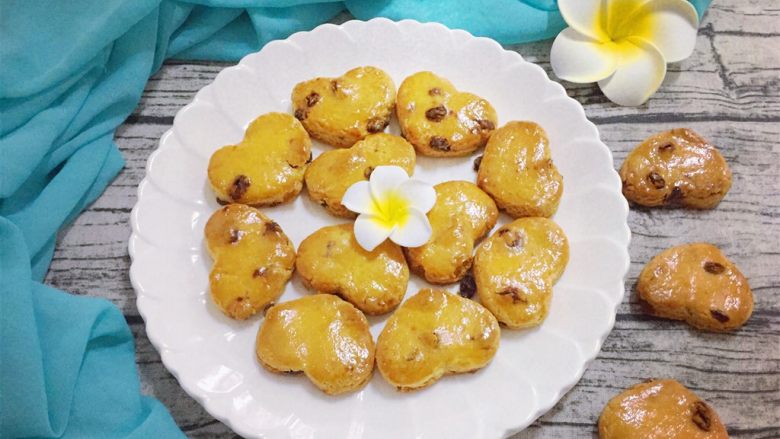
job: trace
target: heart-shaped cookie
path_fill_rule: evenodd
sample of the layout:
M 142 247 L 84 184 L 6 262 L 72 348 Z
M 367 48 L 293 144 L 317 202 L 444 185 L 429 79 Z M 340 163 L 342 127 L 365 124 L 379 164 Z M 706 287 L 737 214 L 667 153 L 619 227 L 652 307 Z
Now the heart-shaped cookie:
M 698 209 L 710 209 L 716 207 L 730 189 L 732 173 L 726 161 L 717 149 L 700 136 L 690 129 L 681 128 L 659 133 L 647 139 L 630 152 L 621 166 L 620 173 L 623 185 L 623 193 L 627 199 L 638 204 L 649 207 L 664 206 L 679 206 Z
M 322 227 L 303 240 L 299 246 L 296 268 L 306 286 L 311 289 L 321 293 L 335 294 L 350 302 L 363 312 L 370 315 L 384 314 L 397 306 L 405 295 L 409 278 L 409 271 L 400 246 L 387 239 L 372 251 L 367 251 L 358 244 L 354 237 L 352 223 Z
M 562 229 L 552 221 L 546 218 L 520 218 L 502 227 L 482 243 L 477 250 L 473 270 L 476 287 L 481 303 L 495 315 L 498 321 L 510 328 L 523 328 L 539 325 L 547 315 L 552 295 L 552 287 L 562 274 L 568 262 L 569 252 L 567 239 Z
M 728 432 L 717 413 L 694 393 L 675 380 L 650 380 L 633 386 L 611 399 L 605 407 L 598 421 L 599 439 L 624 439 L 631 438 L 654 439 L 729 439 Z
M 314 138 L 337 147 L 349 147 L 369 134 L 382 132 L 388 125 L 395 105 L 396 91 L 395 84 L 386 72 L 374 67 L 368 66 L 353 69 L 338 78 L 327 78 L 321 77 L 299 83 L 294 88 L 292 94 L 292 104 L 295 117 L 302 122 L 307 131 Z
M 403 136 L 414 146 L 418 153 L 429 156 L 460 156 L 467 155 L 480 147 L 484 146 L 497 124 L 496 110 L 486 100 L 470 93 L 460 92 L 448 80 L 428 71 L 422 71 L 414 74 L 405 79 L 399 88 L 396 111 Z
M 377 341 L 376 361 L 379 371 L 390 384 L 403 391 L 418 389 L 432 384 L 444 375 L 471 372 L 486 366 L 494 356 L 499 346 L 500 330 L 496 319 L 483 307 L 476 302 L 442 290 L 423 289 L 403 303 L 387 321 Z
M 278 373 L 291 373 L 302 372 L 323 392 L 334 395 L 359 389 L 370 379 L 374 364 L 374 344 L 366 317 L 352 305 L 333 295 L 321 294 L 304 297 L 276 305 L 268 309 L 256 338 L 256 355 L 261 364 L 270 371 Z
M 495 131 L 488 142 L 483 156 L 477 160 L 478 168 L 477 182 L 480 188 L 492 196 L 499 207 L 514 218 L 530 216 L 550 217 L 556 212 L 563 190 L 563 179 L 552 161 L 547 136 L 542 127 L 533 122 L 512 121 Z
M 436 203 L 427 215 L 431 225 L 432 233 L 428 242 L 420 247 L 404 249 L 410 268 L 429 282 L 436 284 L 445 284 L 455 282 L 461 279 L 471 267 L 473 260 L 473 253 L 475 241 L 481 238 L 494 227 L 498 217 L 498 210 L 494 201 L 473 183 L 462 181 L 449 181 L 435 186 L 436 196 Z
M 374 169 L 379 166 L 392 165 L 401 167 L 406 170 L 409 175 L 413 174 L 416 159 L 414 149 L 407 141 L 400 137 L 384 133 L 370 135 L 356 143 L 350 149 L 340 149 L 328 151 L 321 154 L 310 164 L 305 175 L 305 181 L 309 197 L 315 202 L 321 205 L 334 215 L 354 219 L 357 215 L 349 210 L 341 204 L 342 198 L 347 189 L 356 182 L 368 179 Z
M 215 304 L 228 316 L 236 319 L 243 320 L 272 304 L 282 293 L 293 272 L 295 257 L 294 247 L 279 225 L 254 208 L 239 204 L 230 204 L 213 213 L 205 227 L 205 237 L 208 250 L 214 262 L 209 278 L 211 296 Z
M 303 126 L 294 118 L 288 114 L 280 113 L 267 113 L 254 120 L 247 129 L 243 140 L 237 145 L 226 146 L 218 150 L 211 156 L 208 166 L 208 179 L 219 201 L 226 203 L 239 203 L 257 206 L 272 206 L 291 200 L 301 191 L 306 168 L 311 159 L 311 141 Z
M 638 295 L 649 307 L 653 314 L 670 319 L 683 320 L 697 328 L 714 331 L 726 331 L 741 327 L 752 314 L 754 299 L 747 280 L 737 267 L 716 247 L 707 243 L 695 243 L 672 247 L 656 255 L 645 267 L 641 273 L 637 285 Z

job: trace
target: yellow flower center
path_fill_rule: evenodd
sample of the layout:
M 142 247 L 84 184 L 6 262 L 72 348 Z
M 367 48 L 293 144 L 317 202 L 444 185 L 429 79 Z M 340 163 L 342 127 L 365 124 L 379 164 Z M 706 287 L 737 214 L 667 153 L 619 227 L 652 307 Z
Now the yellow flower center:
M 646 0 L 610 0 L 605 3 L 593 24 L 594 29 L 599 29 L 603 38 L 607 40 L 603 43 L 605 49 L 618 55 L 625 59 L 638 55 L 636 45 L 630 41 L 630 37 L 637 37 L 652 41 L 657 19 L 654 14 L 636 12 Z
M 372 204 L 370 213 L 374 219 L 376 223 L 382 227 L 389 229 L 395 226 L 402 227 L 408 221 L 410 204 L 408 199 L 402 196 L 395 191 L 390 191 L 382 195 L 384 196 L 380 199 L 374 199 Z

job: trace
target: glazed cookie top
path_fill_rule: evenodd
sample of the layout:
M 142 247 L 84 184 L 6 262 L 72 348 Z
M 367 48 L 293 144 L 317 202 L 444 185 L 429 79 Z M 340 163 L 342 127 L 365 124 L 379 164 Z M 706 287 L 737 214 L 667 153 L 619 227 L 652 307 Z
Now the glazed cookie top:
M 304 297 L 272 306 L 267 312 L 256 339 L 256 351 L 258 359 L 265 367 L 275 372 L 303 372 L 319 388 L 326 393 L 333 395 L 356 390 L 364 385 L 371 376 L 374 364 L 374 344 L 366 317 L 352 305 L 335 296 L 323 294 Z
M 305 179 L 308 194 L 311 199 L 324 207 L 332 214 L 343 217 L 352 218 L 358 216 L 346 208 L 341 203 L 344 194 L 349 187 L 357 181 L 368 180 L 375 167 L 389 165 L 402 167 L 410 176 L 414 171 L 416 157 L 413 147 L 401 137 L 383 133 L 370 135 L 354 144 L 351 148 L 333 150 L 322 153 L 311 163 L 306 172 Z
M 208 166 L 208 179 L 218 199 L 223 202 L 232 202 L 253 205 L 272 205 L 287 201 L 297 195 L 302 188 L 304 172 L 311 158 L 311 141 L 303 126 L 289 114 L 279 113 L 267 113 L 254 120 L 247 129 L 243 139 L 238 145 L 226 146 L 218 150 L 211 156 Z
M 731 172 L 724 158 L 717 149 L 700 136 L 690 129 L 681 128 L 657 134 L 648 138 L 629 153 L 621 167 L 620 174 L 623 184 L 623 193 L 629 200 L 641 205 L 650 206 L 676 205 L 691 208 L 706 209 L 715 208 L 731 187 Z
M 377 341 L 377 366 L 387 381 L 401 390 L 411 390 L 428 386 L 446 374 L 453 373 L 471 372 L 488 364 L 498 350 L 500 330 L 494 317 L 477 302 L 441 290 L 423 289 L 403 303 L 400 307 L 388 320 Z
M 473 94 L 459 91 L 448 80 L 428 71 L 422 71 L 414 74 L 405 79 L 399 88 L 396 112 L 403 135 L 415 148 L 421 154 L 431 156 L 464 156 L 483 146 L 498 123 L 496 112 L 489 102 Z
M 299 83 L 294 88 L 292 94 L 292 102 L 295 118 L 301 121 L 312 137 L 337 147 L 349 147 L 369 134 L 382 132 L 388 124 L 395 105 L 396 93 L 395 84 L 387 73 L 375 67 L 367 66 L 353 69 L 338 78 L 321 77 Z
M 279 225 L 254 208 L 239 204 L 230 204 L 213 213 L 205 227 L 205 235 L 207 248 L 214 261 L 210 276 L 210 288 L 211 296 L 217 306 L 228 316 L 240 320 L 247 318 L 268 306 L 281 295 L 287 282 L 291 277 L 295 260 L 294 246 Z

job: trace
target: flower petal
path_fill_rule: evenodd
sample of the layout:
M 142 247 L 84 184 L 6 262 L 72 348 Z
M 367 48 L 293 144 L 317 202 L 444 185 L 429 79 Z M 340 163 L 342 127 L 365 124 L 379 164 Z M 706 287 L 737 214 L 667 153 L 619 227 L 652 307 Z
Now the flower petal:
M 418 247 L 426 243 L 430 238 L 432 230 L 429 220 L 425 214 L 414 208 L 409 208 L 408 217 L 406 221 L 403 225 L 396 228 L 390 235 L 390 239 L 401 246 L 408 247 Z
M 604 2 L 607 0 L 558 0 L 558 8 L 563 18 L 569 27 L 584 35 L 599 41 L 606 41 L 609 39 L 606 31 L 606 16 L 604 12 Z
M 583 35 L 571 28 L 567 28 L 556 37 L 551 50 L 551 65 L 556 75 L 560 78 L 568 81 L 580 83 L 589 83 L 598 81 L 608 77 L 614 72 L 617 66 L 617 55 L 610 48 L 611 44 L 603 44 Z
M 697 12 L 690 2 L 683 0 L 649 0 L 630 17 L 626 17 L 626 22 L 631 22 L 633 36 L 644 39 L 656 46 L 667 62 L 678 62 L 690 56 L 694 50 L 699 22 Z
M 397 189 L 399 195 L 409 201 L 409 206 L 418 210 L 423 213 L 426 213 L 431 210 L 436 200 L 436 192 L 432 186 L 424 182 L 417 180 L 411 179 L 402 183 Z
M 370 184 L 371 192 L 375 199 L 383 199 L 386 193 L 395 190 L 400 184 L 409 179 L 409 176 L 405 170 L 398 166 L 377 166 L 372 172 L 370 178 Z
M 602 17 L 606 24 L 605 27 L 607 33 L 613 41 L 620 40 L 632 35 L 634 29 L 632 25 L 633 21 L 629 19 L 646 4 L 649 0 L 605 0 L 605 8 Z
M 345 207 L 351 211 L 362 214 L 372 213 L 373 200 L 371 192 L 369 181 L 359 181 L 350 186 L 344 194 L 341 202 Z
M 370 215 L 361 214 L 355 221 L 353 227 L 353 233 L 359 245 L 368 251 L 372 251 L 388 237 L 395 229 L 382 226 L 380 222 Z
M 599 82 L 602 92 L 612 101 L 620 105 L 629 106 L 637 106 L 643 104 L 659 87 L 665 77 L 666 69 L 666 63 L 659 50 L 651 44 L 641 39 L 632 39 L 621 44 L 621 55 L 617 69 L 613 75 Z

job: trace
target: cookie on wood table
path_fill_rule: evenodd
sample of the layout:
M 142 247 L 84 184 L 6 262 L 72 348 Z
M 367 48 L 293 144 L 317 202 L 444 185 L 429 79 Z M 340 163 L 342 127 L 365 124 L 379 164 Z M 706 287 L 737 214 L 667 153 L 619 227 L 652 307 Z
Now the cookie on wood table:
M 395 84 L 387 73 L 375 67 L 366 66 L 353 69 L 338 78 L 320 77 L 296 84 L 292 92 L 292 104 L 295 117 L 300 121 L 313 138 L 337 147 L 349 147 L 370 134 L 382 132 L 387 127 L 395 107 L 396 91 Z
M 376 363 L 380 373 L 390 384 L 403 391 L 409 391 L 429 386 L 445 375 L 475 371 L 486 366 L 492 359 L 499 347 L 500 329 L 496 320 L 488 311 L 476 302 L 442 290 L 423 289 L 403 303 L 387 321 L 377 341 Z
M 370 135 L 347 149 L 338 149 L 325 152 L 319 155 L 309 166 L 305 175 L 305 181 L 309 198 L 324 207 L 327 211 L 336 216 L 350 218 L 354 218 L 358 215 L 348 210 L 341 203 L 344 194 L 351 185 L 359 181 L 368 180 L 374 169 L 379 166 L 400 166 L 411 176 L 414 171 L 416 158 L 414 149 L 406 140 L 401 137 L 383 133 Z
M 488 142 L 483 156 L 477 160 L 478 168 L 477 182 L 480 188 L 492 196 L 499 207 L 513 217 L 551 217 L 557 210 L 563 191 L 563 179 L 552 160 L 547 136 L 543 128 L 534 122 L 512 121 L 495 131 Z
M 482 304 L 495 315 L 498 321 L 510 328 L 525 328 L 539 325 L 547 316 L 552 295 L 552 287 L 562 275 L 569 259 L 569 248 L 567 239 L 562 229 L 550 219 L 538 217 L 518 219 L 502 227 L 481 243 L 477 250 L 473 270 L 477 293 Z
M 637 291 L 639 296 L 655 315 L 666 318 L 685 321 L 696 328 L 713 331 L 728 331 L 742 326 L 751 316 L 753 308 L 753 296 L 747 280 L 738 268 L 716 246 L 706 243 L 694 243 L 672 247 L 656 255 L 642 270 L 637 285 Z
M 464 277 L 472 265 L 475 242 L 486 234 L 495 226 L 498 216 L 498 210 L 494 201 L 473 183 L 462 181 L 449 181 L 435 186 L 436 196 L 436 203 L 427 215 L 433 231 L 428 242 L 420 247 L 404 249 L 410 268 L 431 283 L 438 284 L 446 284 L 456 282 Z
M 278 224 L 267 217 L 257 209 L 241 204 L 230 204 L 213 213 L 205 227 L 205 235 L 207 248 L 214 262 L 209 278 L 210 294 L 214 302 L 224 314 L 239 320 L 243 320 L 268 307 L 283 293 L 285 286 L 293 272 L 295 260 L 295 248 Z
M 725 439 L 729 437 L 726 429 L 715 410 L 691 391 L 675 380 L 666 379 L 662 380 L 651 380 L 633 386 L 610 400 L 603 410 L 598 422 L 599 439 Z
M 247 129 L 243 140 L 237 145 L 226 146 L 218 150 L 211 156 L 208 166 L 208 179 L 219 201 L 223 203 L 238 203 L 256 206 L 272 206 L 289 201 L 299 194 L 303 186 L 303 179 L 306 168 L 311 159 L 311 141 L 303 126 L 289 114 L 279 113 L 267 113 L 254 120 Z
M 414 74 L 405 79 L 399 88 L 396 111 L 403 136 L 414 146 L 418 153 L 428 156 L 451 157 L 467 155 L 484 146 L 497 124 L 496 111 L 488 101 L 471 93 L 458 91 L 450 81 L 429 71 L 422 71 Z
M 256 340 L 256 354 L 259 361 L 266 369 L 276 373 L 294 373 L 303 372 L 311 382 L 325 393 L 333 395 L 359 390 L 370 378 L 373 372 L 375 347 L 365 316 L 351 304 L 335 296 L 324 294 L 309 296 L 278 304 L 268 309 L 258 332 Z
M 337 295 L 350 302 L 366 314 L 377 315 L 389 312 L 399 304 L 405 295 L 409 278 L 409 270 L 401 248 L 390 240 L 386 240 L 370 252 L 364 249 L 357 243 L 353 233 L 353 223 L 322 227 L 303 240 L 299 246 L 296 267 L 298 273 L 307 287 L 317 292 Z
M 621 166 L 620 173 L 623 185 L 623 193 L 628 200 L 640 205 L 649 207 L 666 206 L 677 206 L 698 209 L 711 209 L 717 206 L 731 187 L 732 176 L 730 168 L 724 158 L 716 148 L 692 130 L 679 128 L 657 134 L 647 139 L 630 152 Z

